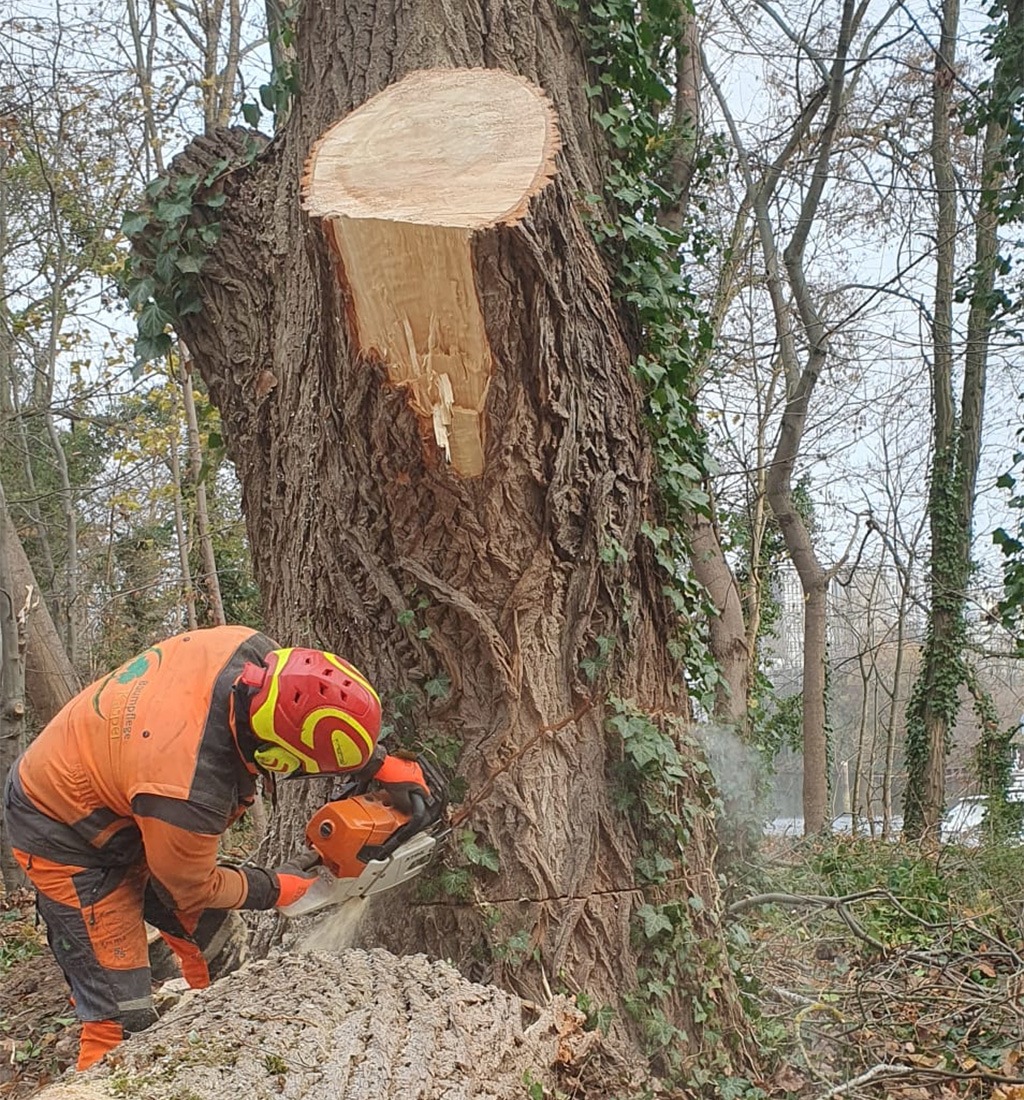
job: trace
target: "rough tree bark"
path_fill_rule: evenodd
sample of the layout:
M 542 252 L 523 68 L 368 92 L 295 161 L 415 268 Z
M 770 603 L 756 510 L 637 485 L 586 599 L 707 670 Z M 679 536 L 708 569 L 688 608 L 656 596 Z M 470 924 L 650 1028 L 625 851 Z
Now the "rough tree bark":
M 329 0 L 301 10 L 294 35 L 303 91 L 271 146 L 227 177 L 219 243 L 202 273 L 203 309 L 180 326 L 217 404 L 242 484 L 244 509 L 269 632 L 288 643 L 330 646 L 362 666 L 382 689 L 390 720 L 405 721 L 395 703 L 415 699 L 416 742 L 458 739 L 469 797 L 463 825 L 497 852 L 501 871 L 474 879 L 473 899 L 443 898 L 432 904 L 405 897 L 402 919 L 366 922 L 375 939 L 398 951 L 426 950 L 542 997 L 549 977 L 615 1006 L 639 983 L 630 919 L 644 898 L 633 873 L 640 839 L 615 807 L 611 775 L 622 750 L 605 732 L 601 693 L 579 673 L 598 636 L 615 638 L 604 685 L 655 715 L 684 712 L 680 674 L 667 646 L 674 625 L 643 523 L 653 517 L 652 460 L 622 321 L 612 301 L 608 276 L 575 205 L 577 194 L 600 191 L 600 152 L 584 92 L 587 75 L 578 35 L 553 0 L 402 4 L 389 0 L 358 9 Z M 472 265 L 493 366 L 486 402 L 483 464 L 480 476 L 459 476 L 421 431 L 406 390 L 387 383 L 387 371 L 371 356 L 359 358 L 323 229 L 299 211 L 299 182 L 312 145 L 337 120 L 414 69 L 500 67 L 538 84 L 556 106 L 563 142 L 556 175 L 520 223 L 473 237 Z M 711 987 L 724 1017 L 737 1009 L 733 987 L 714 962 L 721 944 L 711 822 L 701 809 L 703 792 L 690 786 L 694 826 L 675 890 L 704 899 L 694 933 L 707 946 L 688 959 L 693 990 Z M 273 856 L 287 854 L 323 784 L 288 784 L 268 843 Z M 174 170 L 202 172 L 232 149 L 245 160 L 247 136 L 235 132 L 194 141 Z M 666 1008 L 698 1050 L 703 1032 L 681 987 Z M 528 936 L 526 959 L 513 973 L 493 945 L 520 932 Z M 627 560 L 602 561 L 601 547 L 612 541 L 628 550 Z M 485 910 L 498 924 L 486 931 Z
M 26 694 L 35 724 L 40 727 L 49 721 L 82 686 L 69 659 L 56 626 L 43 600 L 31 566 L 6 507 L 0 486 L 0 507 L 4 508 L 4 519 L 0 549 L 6 564 L 6 574 L 10 581 L 16 602 L 25 599 L 30 591 L 33 596 L 29 614 L 25 664 Z

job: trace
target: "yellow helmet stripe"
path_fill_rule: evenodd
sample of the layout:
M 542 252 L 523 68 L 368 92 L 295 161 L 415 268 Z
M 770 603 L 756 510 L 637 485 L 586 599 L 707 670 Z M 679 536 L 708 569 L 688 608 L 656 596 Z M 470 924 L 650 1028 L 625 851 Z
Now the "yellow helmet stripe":
M 374 746 L 373 740 L 364 727 L 349 714 L 340 712 L 337 708 L 328 707 L 319 709 L 310 713 L 303 722 L 302 735 L 302 742 L 312 748 L 315 744 L 314 739 L 315 727 L 322 720 L 326 718 L 334 718 L 340 721 L 347 728 L 346 732 L 358 734 L 366 744 L 368 753 L 372 753 Z
M 263 705 L 250 716 L 250 723 L 254 732 L 261 741 L 275 744 L 300 758 L 305 771 L 316 774 L 321 770 L 315 759 L 299 751 L 296 746 L 290 744 L 278 735 L 274 729 L 273 720 L 280 689 L 280 673 L 294 649 L 289 648 L 276 651 L 277 661 L 270 680 L 267 697 Z

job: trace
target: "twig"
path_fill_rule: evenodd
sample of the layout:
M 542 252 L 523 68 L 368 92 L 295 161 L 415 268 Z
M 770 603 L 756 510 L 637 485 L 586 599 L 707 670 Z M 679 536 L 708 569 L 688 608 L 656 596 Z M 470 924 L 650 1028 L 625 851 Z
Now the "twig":
M 879 1078 L 904 1077 L 916 1072 L 917 1067 L 911 1067 L 886 1063 L 880 1063 L 854 1078 L 837 1085 L 820 1095 L 816 1100 L 827 1100 L 845 1093 Z
M 842 896 L 781 893 L 782 892 L 760 894 L 741 899 L 731 904 L 727 910 L 727 915 L 734 915 L 758 906 L 775 904 L 816 906 L 828 908 L 835 908 L 865 899 L 890 897 L 889 892 L 881 888 L 872 888 L 867 890 Z

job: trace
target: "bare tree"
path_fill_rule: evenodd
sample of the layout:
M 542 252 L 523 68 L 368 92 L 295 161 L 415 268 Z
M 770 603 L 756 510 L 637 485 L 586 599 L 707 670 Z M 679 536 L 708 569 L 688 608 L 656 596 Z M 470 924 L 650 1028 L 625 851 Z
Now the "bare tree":
M 959 708 L 959 690 L 969 677 L 964 654 L 966 639 L 964 614 L 971 571 L 971 542 L 982 437 L 988 359 L 993 317 L 993 291 L 998 261 L 998 195 L 1006 172 L 1001 153 L 1006 134 L 1000 115 L 990 117 L 984 135 L 979 176 L 981 197 L 973 214 L 974 255 L 971 270 L 971 291 L 962 361 L 963 378 L 959 404 L 953 394 L 957 351 L 954 311 L 957 273 L 958 185 L 951 128 L 952 98 L 957 79 L 956 51 L 959 29 L 958 0 L 946 0 L 941 9 L 941 28 L 934 61 L 931 161 L 936 190 L 937 224 L 932 373 L 933 450 L 928 507 L 931 536 L 928 627 L 919 677 L 908 707 L 907 736 L 908 785 L 905 812 L 906 830 L 917 837 L 936 839 L 945 803 L 945 772 L 951 729 Z M 1013 3 L 1007 6 L 1008 26 L 1018 35 L 1024 27 L 1024 4 Z M 996 67 L 996 83 L 1007 79 L 1005 59 Z

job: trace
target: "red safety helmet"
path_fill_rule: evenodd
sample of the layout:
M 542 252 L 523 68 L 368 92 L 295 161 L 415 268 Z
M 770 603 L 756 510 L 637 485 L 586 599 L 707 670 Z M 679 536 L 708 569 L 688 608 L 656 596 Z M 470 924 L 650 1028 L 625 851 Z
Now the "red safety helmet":
M 370 760 L 380 732 L 381 708 L 379 697 L 367 679 L 351 665 L 332 653 L 302 648 L 273 650 L 264 658 L 265 666 L 246 663 L 238 682 L 256 690 L 250 702 L 249 724 L 258 745 L 253 760 L 260 769 L 284 777 L 300 772 L 307 774 L 327 774 L 359 770 Z

